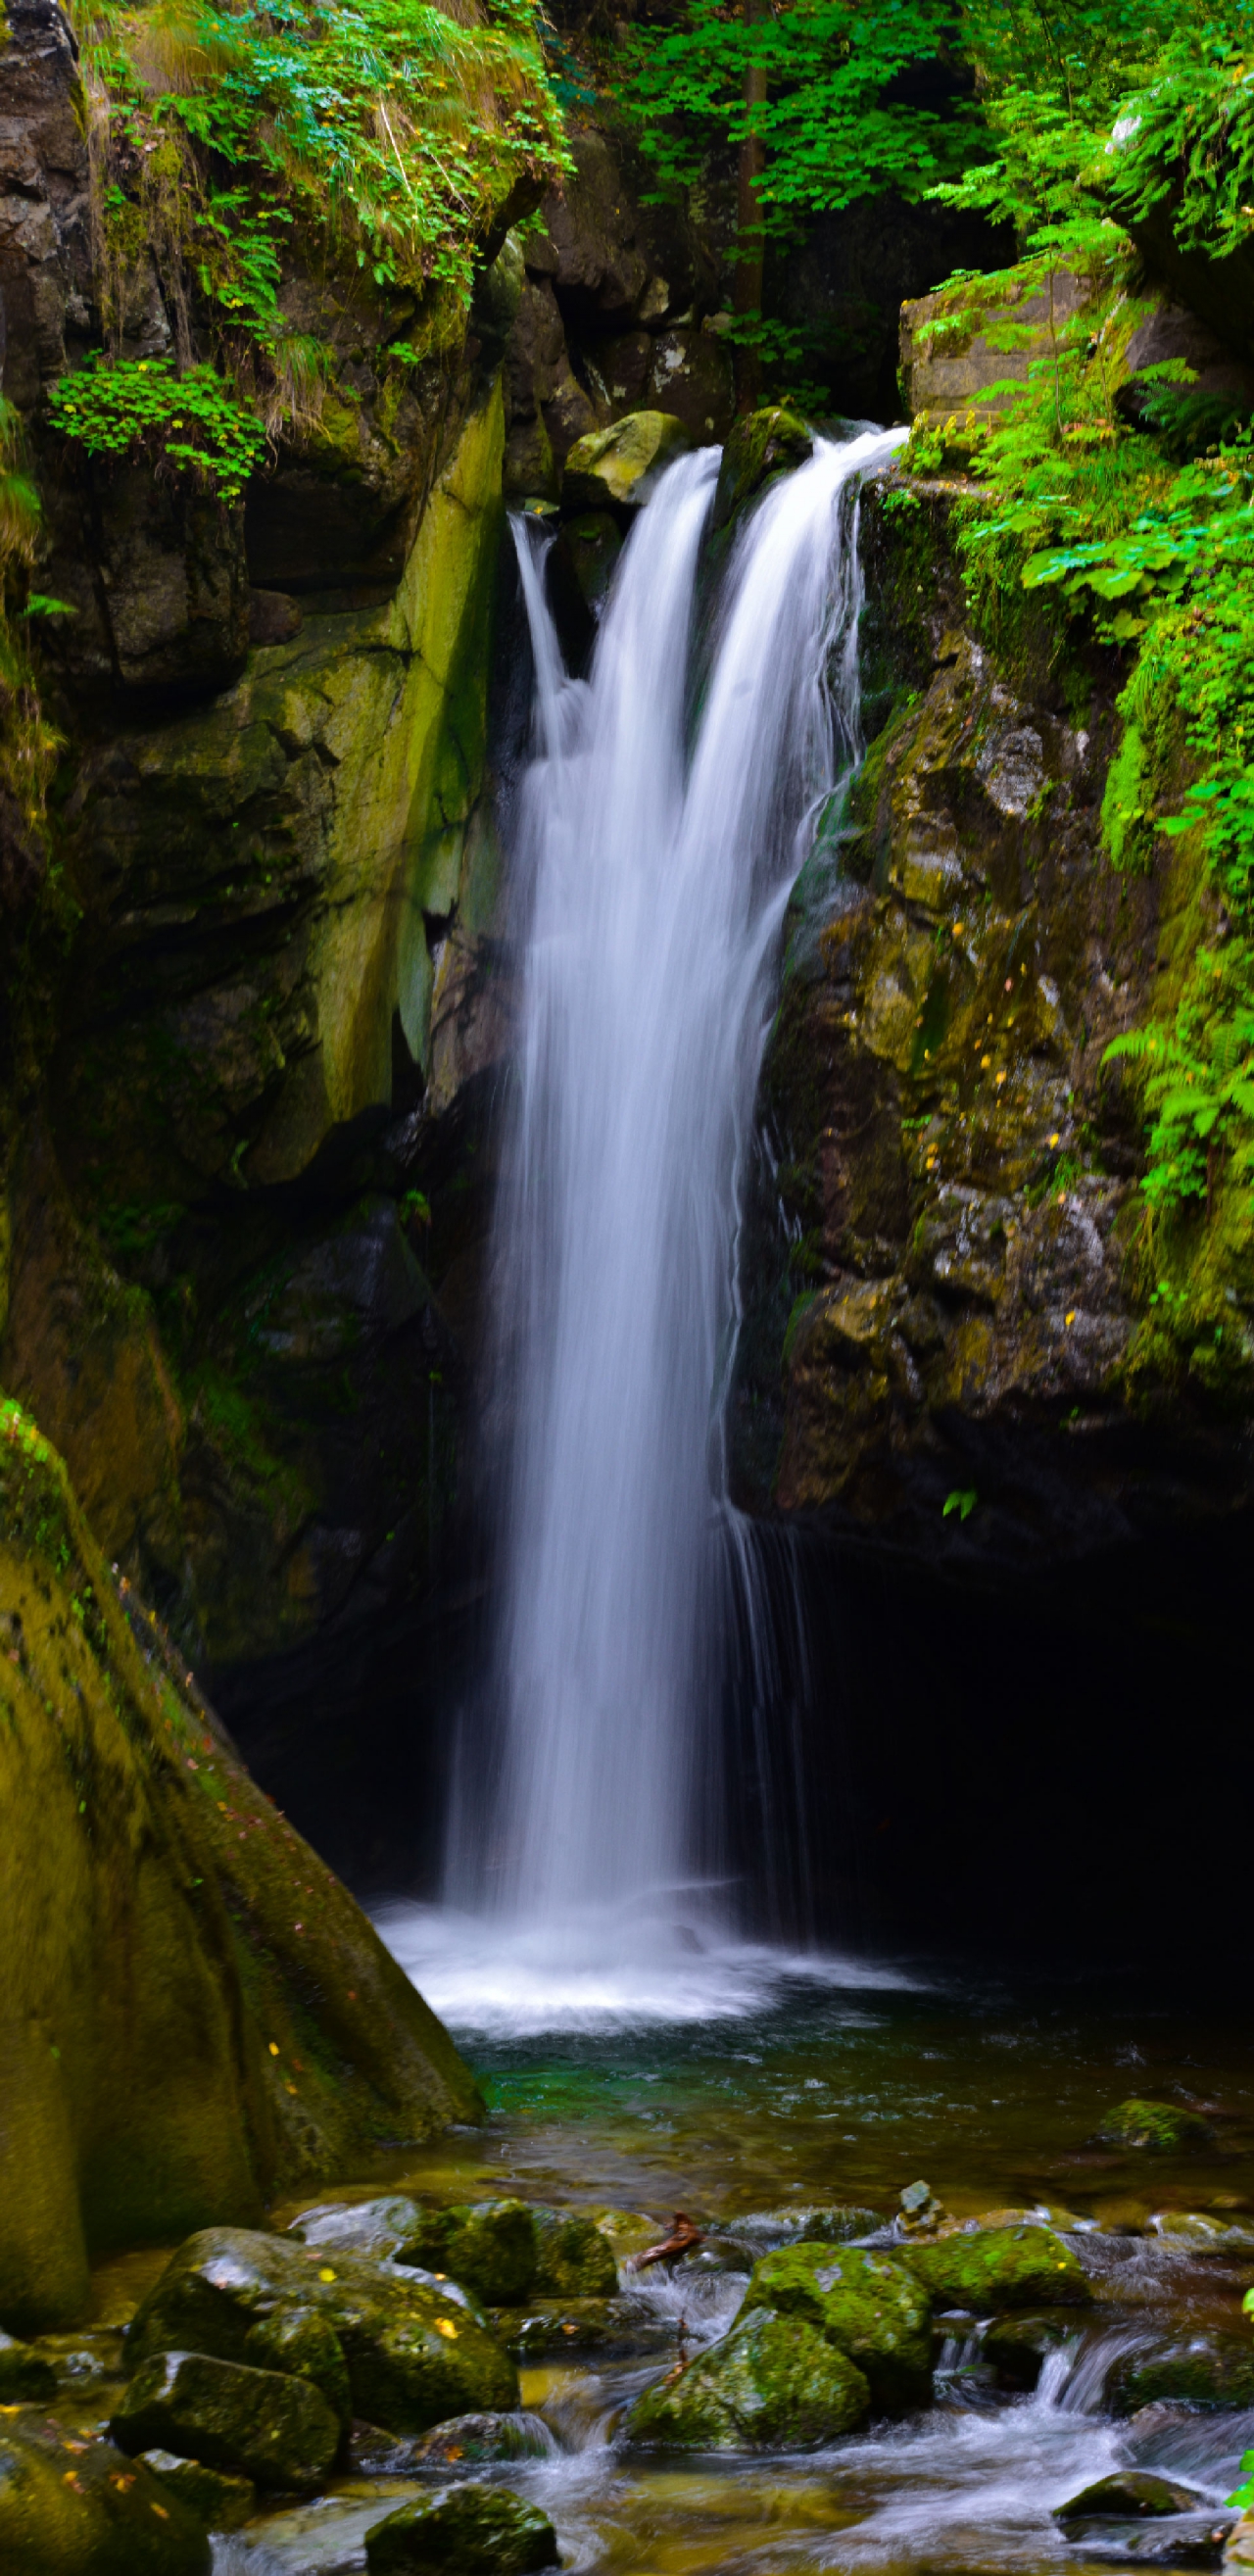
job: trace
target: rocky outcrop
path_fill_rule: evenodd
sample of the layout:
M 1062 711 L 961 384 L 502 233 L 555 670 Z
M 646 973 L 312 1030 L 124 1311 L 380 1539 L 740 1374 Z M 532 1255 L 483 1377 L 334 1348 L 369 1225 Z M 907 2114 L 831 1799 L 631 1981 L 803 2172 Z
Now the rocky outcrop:
M 73 2320 L 86 2303 L 90 2254 L 179 2236 L 192 2226 L 256 2220 L 269 2193 L 343 2168 L 381 2137 L 420 2136 L 479 2109 L 475 2086 L 448 2039 L 343 1888 L 255 1787 L 183 1669 L 108 1574 L 57 1457 L 28 1416 L 9 1403 L 0 1418 L 1 1783 L 8 1857 L 0 1888 L 5 1983 L 0 2012 L 0 2322 L 15 2332 Z
M 1204 1366 L 1168 1384 L 1146 1348 L 1141 1114 L 1118 1070 L 1102 1064 L 1108 1041 L 1142 1018 L 1156 978 L 1170 973 L 1197 899 L 1196 864 L 1160 837 L 1146 873 L 1116 872 L 1102 848 L 1102 808 L 1115 733 L 1116 666 L 1097 655 L 1064 695 L 1051 675 L 1047 632 L 1026 629 L 1013 683 L 971 631 L 947 530 L 962 485 L 889 478 L 866 498 L 868 712 L 881 723 L 857 788 L 839 887 L 799 888 L 779 1016 L 768 1055 L 763 1103 L 778 1169 L 765 1187 L 736 1418 L 745 1499 L 824 1519 L 848 1534 L 969 1568 L 1083 1551 L 1239 1504 L 1252 1469 L 1248 1415 L 1226 1390 L 1211 1398 Z M 1232 1368 L 1254 1367 L 1254 1326 L 1234 1290 Z M 783 1409 L 772 1377 L 783 1346 Z

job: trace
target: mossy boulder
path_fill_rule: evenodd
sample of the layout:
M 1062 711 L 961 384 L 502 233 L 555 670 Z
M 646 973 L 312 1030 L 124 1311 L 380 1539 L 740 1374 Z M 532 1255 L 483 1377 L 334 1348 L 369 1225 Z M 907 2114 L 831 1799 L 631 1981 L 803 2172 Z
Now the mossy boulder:
M 269 2193 L 350 2165 L 382 2137 L 427 2136 L 450 2119 L 479 2116 L 479 2096 L 454 2047 L 351 1898 L 261 1793 L 124 1584 L 115 1584 L 86 1526 L 59 1459 L 30 1417 L 13 1404 L 0 1404 L 0 1802 L 5 1816 L 7 1864 L 0 1876 L 0 2101 L 0 2322 L 15 2334 L 70 2323 L 86 2306 L 89 2254 L 124 2245 L 176 2239 L 215 2221 L 253 2221 Z
M 1075 2319 L 1013 2312 L 995 2319 L 983 2337 L 980 2348 L 982 2358 L 994 2369 L 999 2386 L 1024 2394 L 1036 2388 L 1046 2360 L 1076 2335 Z
M 800 417 L 783 406 L 765 406 L 737 423 L 723 448 L 712 516 L 713 529 L 720 530 L 777 475 L 794 470 L 808 460 L 814 449 L 814 434 Z
M 529 2361 L 556 2354 L 641 2355 L 665 2349 L 677 2340 L 678 2320 L 643 2300 L 629 2295 L 610 2299 L 538 2300 L 519 2307 L 493 2309 L 488 2318 L 493 2331 L 515 2358 Z
M 555 2447 L 552 2434 L 539 2416 L 521 2411 L 468 2413 L 434 2427 L 412 2446 L 411 2464 L 414 2469 L 453 2468 L 551 2456 Z
M 250 2479 L 208 2466 L 204 2463 L 160 2448 L 140 2454 L 142 2464 L 163 2486 L 171 2489 L 191 2514 L 210 2531 L 230 2531 L 245 2523 L 256 2507 L 256 2489 Z
M 1108 2142 L 1135 2149 L 1167 2153 L 1206 2143 L 1214 2133 L 1204 2116 L 1179 2104 L 1134 2098 L 1117 2105 L 1105 2115 L 1100 2134 Z
M 507 2303 L 524 2297 L 535 2281 L 538 2256 L 536 2223 L 532 2208 L 517 2199 L 507 2199 L 472 2205 L 459 2204 L 422 2212 L 416 2229 L 396 2247 L 397 2262 L 449 2275 L 490 2303 Z
M 233 2362 L 247 2359 L 255 2330 L 263 2325 L 272 2351 L 286 2319 L 316 2312 L 333 2332 L 346 2365 L 353 2415 L 394 2432 L 417 2433 L 460 2412 L 508 2410 L 519 2403 L 514 2365 L 470 2309 L 447 2291 L 361 2256 L 293 2245 L 290 2239 L 226 2229 L 201 2232 L 180 2249 L 136 2314 L 127 2349 L 136 2364 L 154 2353 L 191 2348 Z
M 617 2289 L 617 2266 L 613 2249 L 606 2236 L 592 2220 L 582 2216 L 544 2209 L 535 2211 L 536 2267 L 531 2287 L 534 2293 L 568 2299 L 610 2297 Z
M 6 2426 L 0 2434 L 0 2564 L 6 2576 L 210 2576 L 211 2548 L 204 2525 L 170 2489 L 108 2442 L 64 2439 L 54 2431 L 37 2433 Z
M 721 2451 L 815 2448 L 856 2427 L 870 2412 L 871 2392 L 863 2372 L 802 2315 L 781 2315 L 763 2306 L 743 2311 L 729 2335 L 638 2397 L 625 2420 L 628 2439 L 642 2447 Z
M 1114 2413 L 1127 2417 L 1146 2404 L 1170 2400 L 1208 2411 L 1254 2407 L 1254 2342 L 1245 2334 L 1216 2329 L 1139 2343 L 1118 2357 L 1108 2380 L 1108 2399 Z
M 303 2380 L 196 2353 L 172 2351 L 153 2356 L 139 2368 L 111 2418 L 110 2432 L 120 2447 L 132 2452 L 165 2447 L 215 2468 L 241 2472 L 262 2487 L 312 2492 L 325 2480 L 339 2447 L 340 2423 L 318 2390 Z
M 980 2314 L 1044 2304 L 1085 2305 L 1093 2295 L 1084 2269 L 1063 2239 L 1047 2226 L 1026 2225 L 1008 2229 L 979 2227 L 978 2222 L 942 2235 L 930 2244 L 911 2243 L 907 2257 L 898 2259 L 939 2308 L 964 2308 Z
M 301 2212 L 286 2233 L 305 2245 L 391 2258 L 418 2231 L 424 2217 L 420 2203 L 405 2195 L 391 2195 L 357 2202 L 319 2203 Z
M 877 2407 L 894 2413 L 927 2401 L 931 2391 L 930 2295 L 898 2264 L 875 2254 L 836 2245 L 806 2242 L 765 2255 L 754 2268 L 746 2294 L 747 2308 L 768 2307 L 781 2315 L 804 2318 L 863 2373 Z
M 649 499 L 664 469 L 692 445 L 691 437 L 678 419 L 663 412 L 641 411 L 630 414 L 609 428 L 593 432 L 577 440 L 567 456 L 562 485 L 563 506 L 578 513 L 640 507 Z
M 1158 2518 L 1190 2510 L 1202 2501 L 1197 2493 L 1146 2471 L 1122 2470 L 1096 2481 L 1054 2510 L 1054 2518 L 1064 2524 L 1080 2520 L 1109 2518 L 1130 2519 Z
M 244 2340 L 244 2358 L 256 2369 L 298 2377 L 316 2388 L 343 2428 L 352 2416 L 351 2390 L 343 2348 L 331 2318 L 317 2307 L 295 2303 L 283 2304 L 251 2326 Z
M 388 2570 L 443 2570 L 443 2576 L 525 2576 L 558 2563 L 557 2538 L 550 2520 L 536 2507 L 504 2489 L 469 2484 L 402 2507 L 365 2532 L 366 2563 L 373 2576 L 388 2576 Z

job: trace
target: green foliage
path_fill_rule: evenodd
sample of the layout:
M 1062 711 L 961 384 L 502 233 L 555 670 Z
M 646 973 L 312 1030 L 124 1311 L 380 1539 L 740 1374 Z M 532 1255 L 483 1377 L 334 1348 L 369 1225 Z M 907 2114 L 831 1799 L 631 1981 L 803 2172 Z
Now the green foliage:
M 0 396 L 0 819 L 9 831 L 16 822 L 24 873 L 37 873 L 36 851 L 45 815 L 47 792 L 61 739 L 43 716 L 35 667 L 22 627 L 33 616 L 63 613 L 61 604 L 29 590 L 29 574 L 37 549 L 40 509 L 37 492 L 23 468 L 20 422 L 15 409 Z
M 49 400 L 49 416 L 53 427 L 82 444 L 90 455 L 121 455 L 142 444 L 161 455 L 176 471 L 198 474 L 224 503 L 238 501 L 250 473 L 258 466 L 266 442 L 263 425 L 210 366 L 197 366 L 180 375 L 169 359 L 129 361 L 98 360 L 93 366 L 60 379 Z
M 956 1511 L 964 1523 L 970 1516 L 979 1501 L 976 1489 L 954 1489 L 946 1498 L 942 1511 L 942 1517 L 948 1517 Z
M 1254 13 L 1246 4 L 1229 9 L 1222 24 L 1190 25 L 1188 11 L 1153 66 L 1153 77 L 1125 105 L 1104 148 L 1105 168 L 1098 179 L 1115 215 L 1126 224 L 1143 221 L 1162 205 L 1169 205 L 1174 236 L 1181 247 L 1220 260 L 1249 240 L 1254 227 L 1254 74 L 1244 57 L 1254 30 Z

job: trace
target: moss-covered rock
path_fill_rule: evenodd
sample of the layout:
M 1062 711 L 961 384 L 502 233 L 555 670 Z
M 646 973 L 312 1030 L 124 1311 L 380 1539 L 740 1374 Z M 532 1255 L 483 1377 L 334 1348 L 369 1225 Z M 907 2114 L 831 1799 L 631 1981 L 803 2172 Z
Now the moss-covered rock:
M 119 2446 L 131 2452 L 167 2448 L 216 2468 L 240 2472 L 262 2487 L 312 2491 L 326 2479 L 339 2445 L 340 2423 L 319 2392 L 304 2380 L 194 2353 L 172 2351 L 155 2355 L 140 2366 L 110 2419 L 110 2433 Z
M 931 2391 L 930 2293 L 894 2260 L 833 2244 L 803 2243 L 765 2255 L 754 2268 L 746 2294 L 747 2308 L 769 2307 L 778 2314 L 804 2318 L 863 2373 L 877 2407 L 897 2412 L 926 2401 Z
M 863 2372 L 802 2315 L 783 2315 L 761 2306 L 744 2310 L 730 2334 L 637 2398 L 625 2420 L 628 2439 L 646 2448 L 728 2451 L 747 2449 L 806 2449 L 831 2441 L 863 2421 L 870 2410 L 871 2393 Z
M 249 2329 L 243 2346 L 244 2360 L 259 2370 L 284 2373 L 304 2380 L 317 2389 L 342 2427 L 347 2426 L 353 2412 L 348 2372 L 343 2350 L 330 2316 L 315 2307 L 294 2303 L 281 2305 L 268 2316 L 260 2317 Z
M 690 436 L 678 419 L 660 411 L 633 412 L 609 428 L 584 435 L 569 449 L 562 481 L 563 506 L 579 513 L 615 508 L 638 508 L 647 501 L 666 467 L 693 444 Z
M 617 2289 L 617 2267 L 613 2249 L 603 2231 L 589 2218 L 546 2209 L 535 2211 L 536 2267 L 530 2288 L 536 2293 L 566 2299 L 610 2297 Z
M 982 2358 L 995 2370 L 999 2386 L 1024 2394 L 1037 2386 L 1045 2361 L 1077 2334 L 1075 2318 L 1013 2313 L 996 2318 L 982 2338 L 980 2349 Z
M 1101 2135 L 1110 2142 L 1134 2149 L 1165 2153 L 1206 2142 L 1214 2134 L 1205 2116 L 1180 2104 L 1132 2098 L 1110 2109 L 1103 2120 Z
M 1115 2414 L 1132 2415 L 1141 2407 L 1164 2399 L 1208 2410 L 1254 2407 L 1254 2345 L 1248 2335 L 1210 2328 L 1191 2335 L 1149 2338 L 1117 2356 L 1108 2381 L 1108 2399 Z
M 799 416 L 782 406 L 766 406 L 736 423 L 725 444 L 721 460 L 712 515 L 712 527 L 717 533 L 777 475 L 794 470 L 809 459 L 814 447 L 813 433 Z
M 557 2354 L 642 2355 L 664 2350 L 678 2339 L 678 2321 L 642 2299 L 630 2295 L 612 2298 L 530 2300 L 525 2306 L 491 2309 L 489 2320 L 494 2333 L 519 2362 Z
M 210 2531 L 230 2531 L 245 2523 L 256 2507 L 256 2489 L 250 2479 L 211 2467 L 199 2460 L 158 2448 L 140 2455 L 141 2463 L 163 2486 L 171 2489 L 191 2514 Z
M 51 2430 L 41 2433 L 6 2426 L 0 2434 L 0 2563 L 6 2576 L 209 2576 L 212 2555 L 204 2524 L 166 2486 L 108 2442 L 63 2439 Z
M 1055 2519 L 1063 2523 L 1100 2518 L 1138 2519 L 1157 2518 L 1189 2510 L 1203 2500 L 1195 2492 L 1146 2471 L 1122 2470 L 1094 2482 L 1053 2511 Z
M 535 2281 L 538 2255 L 536 2219 L 531 2208 L 520 2200 L 507 2199 L 479 2204 L 458 2204 L 422 2212 L 417 2227 L 396 2248 L 397 2262 L 447 2274 L 476 2293 L 487 2302 L 505 2304 L 524 2297 Z
M 0 1879 L 0 2097 L 0 2321 L 17 2333 L 71 2321 L 86 2303 L 88 2251 L 178 2237 L 213 2220 L 251 2220 L 270 2191 L 345 2165 L 380 2136 L 426 2135 L 452 2116 L 476 2117 L 478 2094 L 448 2039 L 346 1892 L 256 1789 L 215 1723 L 139 1616 L 131 1617 L 84 1523 L 60 1461 L 29 1418 L 11 1403 L 0 1408 L 0 1592 L 6 1649 L 0 1672 L 0 1788 L 10 1859 Z
M 522 2576 L 558 2564 L 557 2539 L 550 2520 L 538 2509 L 504 2489 L 467 2485 L 401 2508 L 370 2528 L 365 2535 L 366 2562 L 372 2576 L 408 2569 L 444 2571 L 444 2576 Z
M 138 2311 L 127 2344 L 133 2362 L 170 2350 L 192 2349 L 232 2361 L 245 2359 L 254 2329 L 264 2325 L 272 2349 L 286 2318 L 316 2312 L 333 2331 L 346 2363 L 353 2413 L 366 2422 L 402 2433 L 416 2433 L 459 2412 L 508 2410 L 519 2402 L 515 2367 L 467 2306 L 436 2286 L 356 2255 L 302 2247 L 280 2237 L 223 2229 L 202 2232 L 183 2245 Z
M 468 2413 L 450 2419 L 418 2437 L 394 2437 L 375 2427 L 358 2425 L 347 2444 L 347 2463 L 353 2475 L 372 2478 L 407 2477 L 443 2468 L 459 2474 L 467 2467 L 552 2456 L 556 2447 L 553 2436 L 540 2416 L 522 2411 Z
M 1073 2306 L 1088 2303 L 1092 2294 L 1086 2274 L 1073 2252 L 1052 2229 L 1039 2225 L 987 2229 L 976 2226 L 943 2234 L 931 2244 L 912 2243 L 902 2262 L 937 2307 L 964 2308 L 981 2314 L 1048 2303 Z

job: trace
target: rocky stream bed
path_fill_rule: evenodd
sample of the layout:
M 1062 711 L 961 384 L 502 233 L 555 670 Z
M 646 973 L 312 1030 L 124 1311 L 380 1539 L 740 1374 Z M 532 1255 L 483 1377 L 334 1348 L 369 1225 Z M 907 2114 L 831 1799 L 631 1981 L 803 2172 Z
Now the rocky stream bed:
M 272 2212 L 261 2229 L 216 2229 L 97 2268 L 89 2326 L 0 2347 L 0 2563 L 15 2576 L 81 2563 L 136 2576 L 336 2576 L 367 2567 L 619 2569 L 804 2576 L 820 2569 L 1003 2571 L 1243 2564 L 1244 2527 L 1231 2499 L 1254 2436 L 1254 2333 L 1241 2305 L 1254 2276 L 1254 2094 L 1247 2052 L 1159 2004 L 870 1976 L 838 1965 L 783 1981 L 757 2008 L 684 2024 L 459 2033 L 491 2104 L 487 2124 L 376 2157 L 373 2171 Z

